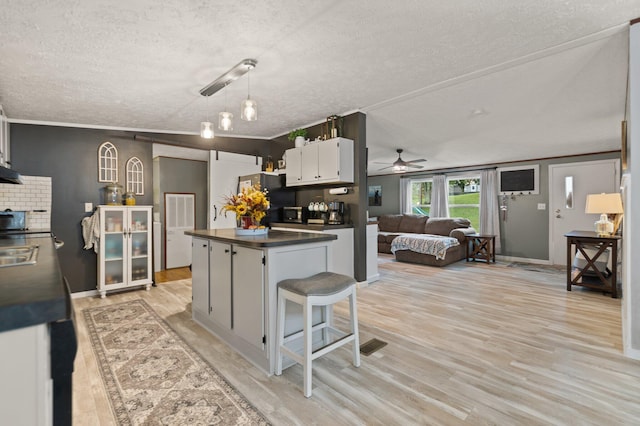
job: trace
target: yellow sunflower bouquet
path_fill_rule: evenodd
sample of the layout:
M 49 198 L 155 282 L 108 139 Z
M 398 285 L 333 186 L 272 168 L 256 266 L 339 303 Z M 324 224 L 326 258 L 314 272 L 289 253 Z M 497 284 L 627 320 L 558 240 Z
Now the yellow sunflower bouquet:
M 238 227 L 249 228 L 257 228 L 266 214 L 266 212 L 270 207 L 270 203 L 267 197 L 268 190 L 262 190 L 260 184 L 256 184 L 250 187 L 243 188 L 239 194 L 229 196 L 224 199 L 226 203 L 223 207 L 225 212 L 231 212 L 235 213 L 238 221 Z M 251 222 L 250 226 L 247 222 Z

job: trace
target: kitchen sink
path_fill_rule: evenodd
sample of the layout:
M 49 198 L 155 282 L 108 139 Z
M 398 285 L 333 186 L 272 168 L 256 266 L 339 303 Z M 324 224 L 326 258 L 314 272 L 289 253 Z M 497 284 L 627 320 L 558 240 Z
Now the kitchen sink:
M 21 265 L 34 265 L 37 261 L 38 245 L 30 245 L 28 246 L 16 246 L 0 248 L 0 267 L 16 266 Z

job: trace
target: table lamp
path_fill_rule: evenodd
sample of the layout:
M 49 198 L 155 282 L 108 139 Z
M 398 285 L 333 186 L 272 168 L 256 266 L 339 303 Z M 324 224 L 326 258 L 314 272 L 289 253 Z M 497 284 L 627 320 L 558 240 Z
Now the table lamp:
M 603 193 L 599 194 L 587 194 L 585 213 L 590 214 L 601 214 L 600 219 L 594 224 L 596 233 L 600 236 L 607 237 L 617 232 L 622 217 L 623 209 L 621 197 L 619 193 Z M 614 222 L 610 221 L 608 215 L 614 215 Z

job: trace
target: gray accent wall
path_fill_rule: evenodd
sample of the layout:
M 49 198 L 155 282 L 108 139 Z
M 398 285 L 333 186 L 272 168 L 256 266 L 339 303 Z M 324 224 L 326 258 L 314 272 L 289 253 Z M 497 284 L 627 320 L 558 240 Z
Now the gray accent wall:
M 52 178 L 52 196 L 51 229 L 65 244 L 58 252 L 60 264 L 63 274 L 67 277 L 72 293 L 96 289 L 97 277 L 97 254 L 92 250 L 83 250 L 84 243 L 81 230 L 81 220 L 92 213 L 84 213 L 84 203 L 91 202 L 95 206 L 104 203 L 102 190 L 106 184 L 98 182 L 97 169 L 97 156 L 99 145 L 106 141 L 112 142 L 118 150 L 119 183 L 124 186 L 126 161 L 133 156 L 137 156 L 144 164 L 145 195 L 136 197 L 137 205 L 152 205 L 152 147 L 150 143 L 134 142 L 129 138 L 114 135 L 104 130 L 17 124 L 13 123 L 10 127 L 11 137 L 12 167 L 23 174 L 33 176 L 47 176 Z
M 565 157 L 535 161 L 491 165 L 482 168 L 539 164 L 539 195 L 518 195 L 508 199 L 507 221 L 500 219 L 501 239 L 502 250 L 499 254 L 504 256 L 527 259 L 542 260 L 549 260 L 549 165 L 621 158 L 619 153 L 614 152 L 610 153 Z M 382 206 L 369 206 L 369 216 L 374 217 L 383 214 L 396 214 L 400 212 L 400 178 L 409 174 L 396 174 L 380 176 L 370 176 L 366 185 L 382 185 Z M 447 173 L 447 171 L 435 170 L 418 174 L 426 177 L 438 173 Z M 540 210 L 536 208 L 540 202 L 546 204 L 546 210 Z M 458 168 L 457 172 L 465 170 Z M 410 175 L 417 177 L 417 173 Z
M 160 222 L 163 223 L 161 241 L 162 253 L 165 254 L 165 240 L 164 236 L 165 228 L 165 193 L 195 193 L 195 229 L 207 229 L 207 199 L 208 195 L 207 186 L 208 167 L 206 161 L 201 161 L 162 157 L 153 158 L 154 168 L 154 211 L 160 214 Z M 161 256 L 161 269 L 165 269 L 165 257 Z

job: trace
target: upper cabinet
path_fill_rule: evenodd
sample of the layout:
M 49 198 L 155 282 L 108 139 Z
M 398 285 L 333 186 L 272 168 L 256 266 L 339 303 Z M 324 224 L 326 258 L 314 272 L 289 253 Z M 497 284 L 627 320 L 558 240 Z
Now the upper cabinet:
M 354 183 L 354 149 L 352 140 L 339 137 L 315 143 L 309 144 L 299 148 L 293 148 L 286 151 L 286 186 L 294 186 L 314 184 Z
M 0 106 L 0 166 L 10 167 L 9 142 L 9 129 L 8 120 L 4 113 L 1 104 Z

